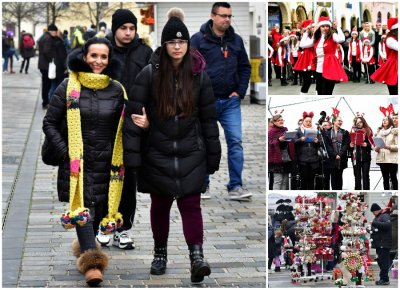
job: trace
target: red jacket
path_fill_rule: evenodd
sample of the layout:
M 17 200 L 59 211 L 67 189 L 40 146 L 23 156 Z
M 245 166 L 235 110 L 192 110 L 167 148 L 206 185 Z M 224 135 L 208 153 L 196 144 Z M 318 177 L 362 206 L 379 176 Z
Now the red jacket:
M 337 47 L 337 43 L 333 39 L 333 37 L 325 40 L 323 45 L 324 57 L 322 75 L 325 79 L 343 82 L 347 82 L 348 78 L 344 70 L 335 54 Z M 319 43 L 320 39 L 314 42 L 314 51 L 316 51 L 318 43 Z
M 398 51 L 391 49 L 390 48 L 386 46 L 387 48 L 387 59 L 385 63 L 377 70 L 371 75 L 371 79 L 388 85 L 396 85 L 398 82 Z M 396 41 L 398 40 L 392 36 Z M 388 39 L 387 37 L 386 42 Z

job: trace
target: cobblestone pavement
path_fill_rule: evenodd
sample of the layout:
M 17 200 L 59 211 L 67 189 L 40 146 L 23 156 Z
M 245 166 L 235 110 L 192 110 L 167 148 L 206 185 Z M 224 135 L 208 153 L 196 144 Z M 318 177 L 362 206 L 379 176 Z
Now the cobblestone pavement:
M 41 107 L 40 84 L 40 74 L 34 57 L 29 74 L 3 74 L 3 153 L 2 171 L 3 175 L 2 191 L 3 229 L 2 237 L 3 253 L 2 287 L 85 287 L 84 278 L 76 269 L 75 260 L 70 248 L 76 232 L 63 230 L 59 222 L 60 214 L 67 208 L 67 204 L 58 202 L 56 190 L 56 168 L 44 165 L 40 157 L 40 149 L 43 141 L 42 120 L 45 112 Z M 211 179 L 211 200 L 202 200 L 205 234 L 204 253 L 212 269 L 211 277 L 206 277 L 201 287 L 223 287 L 266 288 L 266 269 L 265 214 L 266 210 L 265 187 L 265 106 L 249 104 L 248 98 L 242 103 L 245 159 L 244 179 L 248 189 L 254 194 L 251 202 L 228 201 L 225 186 L 227 179 L 227 169 L 225 140 L 221 137 L 224 153 L 220 170 Z M 135 240 L 136 249 L 129 251 L 113 247 L 104 249 L 111 257 L 109 268 L 106 272 L 102 287 L 193 287 L 190 282 L 189 259 L 187 247 L 184 240 L 179 212 L 174 204 L 171 213 L 171 226 L 168 251 L 169 257 L 167 273 L 162 276 L 149 275 L 153 245 L 150 227 L 149 213 L 150 195 L 138 193 L 138 204 L 134 226 L 131 233 Z

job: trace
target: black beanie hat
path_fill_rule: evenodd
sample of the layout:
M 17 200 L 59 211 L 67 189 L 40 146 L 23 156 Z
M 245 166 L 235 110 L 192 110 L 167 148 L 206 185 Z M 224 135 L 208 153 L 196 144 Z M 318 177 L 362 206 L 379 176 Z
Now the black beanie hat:
M 58 29 L 56 25 L 52 23 L 53 24 L 49 24 L 47 30 L 50 31 L 58 31 Z
M 126 9 L 117 9 L 112 16 L 112 25 L 111 29 L 114 36 L 115 34 L 115 33 L 118 28 L 126 23 L 130 23 L 134 24 L 136 29 L 137 29 L 137 19 L 133 13 L 130 10 Z
M 373 203 L 371 206 L 371 207 L 370 211 L 373 212 L 374 211 L 381 210 L 381 208 L 377 203 Z
M 161 44 L 163 44 L 167 41 L 169 41 L 173 39 L 178 39 L 187 40 L 189 43 L 190 37 L 188 30 L 186 26 L 181 19 L 176 16 L 171 16 L 164 27 L 162 33 L 161 40 Z

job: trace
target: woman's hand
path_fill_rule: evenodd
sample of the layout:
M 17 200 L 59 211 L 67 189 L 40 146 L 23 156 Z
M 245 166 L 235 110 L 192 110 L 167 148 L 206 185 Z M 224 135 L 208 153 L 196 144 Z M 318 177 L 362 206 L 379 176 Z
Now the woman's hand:
M 352 148 L 354 148 L 354 143 L 352 141 L 350 144 L 351 149 Z
M 367 147 L 367 143 L 366 142 L 362 143 L 361 147 L 362 146 L 363 147 Z
M 285 136 L 284 135 L 278 138 L 280 142 L 284 142 L 285 140 Z
M 299 139 L 303 142 L 306 140 L 306 136 L 305 138 L 304 136 Z
M 132 113 L 131 118 L 134 124 L 143 129 L 147 129 L 149 126 L 149 121 L 148 121 L 146 112 L 144 106 L 142 109 L 143 115 L 133 114 Z
M 375 147 L 375 151 L 379 153 L 380 152 L 380 148 L 379 147 Z
M 319 142 L 318 138 L 314 138 L 313 141 L 314 143 L 318 143 Z

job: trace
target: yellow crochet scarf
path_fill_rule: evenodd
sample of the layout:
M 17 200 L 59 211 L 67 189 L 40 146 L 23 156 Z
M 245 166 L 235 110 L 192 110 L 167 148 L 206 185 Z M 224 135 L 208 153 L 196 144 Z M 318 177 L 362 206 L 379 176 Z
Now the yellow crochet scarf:
M 71 72 L 68 82 L 66 96 L 67 108 L 68 141 L 70 164 L 70 199 L 69 210 L 61 216 L 61 220 L 62 226 L 66 229 L 74 228 L 77 224 L 81 226 L 87 223 L 90 218 L 89 210 L 84 207 L 83 185 L 84 181 L 83 176 L 84 171 L 83 146 L 79 101 L 81 90 L 81 85 L 90 89 L 95 89 L 99 90 L 104 89 L 109 86 L 110 78 L 106 75 L 82 72 Z M 117 228 L 121 227 L 123 222 L 122 216 L 118 211 L 121 198 L 124 176 L 122 136 L 122 129 L 124 114 L 124 109 L 121 114 L 115 139 L 112 157 L 108 199 L 108 214 L 101 222 L 100 226 L 102 231 L 107 234 L 114 232 Z M 127 100 L 127 96 L 124 87 L 120 84 L 124 94 L 124 99 Z

